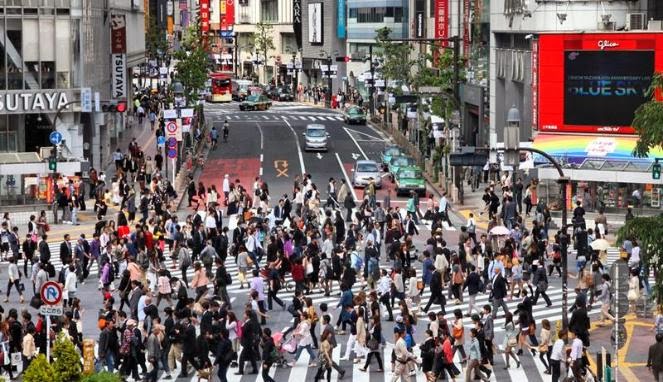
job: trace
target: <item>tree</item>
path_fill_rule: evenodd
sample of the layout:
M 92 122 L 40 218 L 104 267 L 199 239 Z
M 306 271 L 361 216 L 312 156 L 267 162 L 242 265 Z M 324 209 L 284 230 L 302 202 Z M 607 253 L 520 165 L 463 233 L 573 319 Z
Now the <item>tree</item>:
M 198 99 L 198 91 L 203 88 L 208 76 L 208 59 L 207 54 L 202 44 L 202 40 L 199 33 L 197 23 L 193 23 L 185 32 L 181 44 L 181 48 L 174 55 L 178 61 L 176 65 L 177 74 L 177 78 L 183 85 L 187 102 Z
M 54 370 L 52 365 L 47 362 L 45 355 L 40 354 L 34 359 L 33 359 L 28 368 L 24 371 L 23 376 L 23 382 L 37 382 L 52 381 L 56 382 Z
M 646 93 L 646 96 L 649 100 L 638 107 L 635 112 L 632 125 L 639 137 L 636 146 L 633 151 L 633 155 L 637 157 L 643 158 L 647 157 L 651 148 L 658 146 L 663 146 L 663 103 L 656 99 L 656 95 L 663 91 L 663 73 L 656 73 L 653 78 L 649 88 Z
M 73 343 L 65 333 L 60 333 L 54 343 L 52 355 L 55 361 L 53 363 L 53 369 L 56 382 L 71 382 L 79 380 L 82 374 L 81 358 Z
M 266 74 L 266 68 L 268 57 L 267 55 L 269 50 L 274 50 L 275 48 L 273 37 L 273 25 L 260 22 L 256 26 L 256 33 L 252 34 L 253 42 L 253 46 L 256 50 L 258 54 L 262 54 L 263 62 L 263 73 L 265 81 L 267 81 Z
M 650 270 L 656 270 L 656 278 L 652 294 L 658 305 L 663 304 L 663 272 L 659 271 L 663 268 L 663 246 L 660 245 L 663 234 L 663 215 L 649 217 L 636 217 L 626 222 L 624 226 L 619 229 L 617 233 L 617 242 L 621 243 L 626 239 L 636 239 L 641 249 L 641 260 L 646 268 Z
M 157 58 L 161 54 L 167 51 L 168 47 L 168 43 L 166 39 L 165 33 L 161 30 L 157 24 L 155 17 L 149 17 L 149 24 L 145 42 L 146 48 L 147 53 L 149 58 Z
M 410 85 L 412 77 L 412 67 L 415 63 L 410 59 L 412 48 L 411 44 L 392 41 L 390 36 L 392 31 L 387 26 L 376 30 L 376 41 L 378 49 L 377 55 L 382 59 L 382 63 L 377 70 L 381 75 L 387 87 L 387 80 L 393 80 L 399 85 L 391 89 L 394 93 L 399 94 L 403 93 L 400 85 Z

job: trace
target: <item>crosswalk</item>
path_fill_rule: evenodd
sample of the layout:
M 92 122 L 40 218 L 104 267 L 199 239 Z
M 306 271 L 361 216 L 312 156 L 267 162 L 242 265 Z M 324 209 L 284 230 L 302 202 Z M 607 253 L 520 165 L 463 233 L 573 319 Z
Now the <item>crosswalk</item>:
M 385 373 L 376 373 L 377 365 L 374 360 L 367 373 L 359 370 L 363 363 L 353 364 L 349 361 L 340 361 L 341 351 L 345 352 L 345 337 L 340 337 L 338 341 L 340 346 L 334 349 L 334 357 L 346 370 L 345 380 L 365 380 L 367 375 L 370 381 L 386 381 L 391 379 L 390 366 L 391 351 L 393 344 L 387 342 L 383 354 Z M 495 373 L 490 377 L 492 381 L 527 379 L 545 381 L 544 367 L 538 357 L 533 358 L 528 354 L 523 357 L 521 369 L 516 369 L 514 365 L 508 370 L 503 370 L 504 360 L 500 355 L 496 355 Z M 553 305 L 548 308 L 542 298 L 533 309 L 533 315 L 538 325 L 544 319 L 557 322 L 561 317 L 562 291 L 560 287 L 550 285 L 547 292 Z M 308 356 L 305 351 L 293 368 L 284 369 L 272 369 L 269 374 L 280 380 L 297 381 L 312 380 L 317 368 L 307 368 Z M 331 313 L 336 316 L 338 311 L 333 310 L 339 299 L 338 283 L 335 283 L 331 296 L 325 296 L 323 291 L 315 287 L 307 297 L 311 298 L 314 306 L 318 307 L 323 302 L 330 306 Z M 234 300 L 248 293 L 247 287 L 241 289 L 238 276 L 239 270 L 232 257 L 228 257 L 225 264 L 226 268 L 232 277 L 233 283 L 227 287 L 230 297 Z M 461 303 L 453 304 L 451 299 L 447 301 L 445 318 L 449 321 L 453 320 L 453 311 L 460 308 L 463 313 L 468 313 L 468 297 L 466 292 Z M 58 271 L 62 266 L 59 256 L 60 243 L 49 243 L 52 263 Z M 497 338 L 502 338 L 504 320 L 502 311 L 494 322 Z M 283 288 L 278 295 L 288 305 L 294 296 L 294 290 Z M 240 377 L 233 374 L 236 369 L 229 369 L 228 380 L 234 382 L 253 380 L 253 376 Z M 484 305 L 489 303 L 487 294 L 479 294 L 474 305 L 479 309 Z M 411 311 L 420 310 L 430 297 L 430 290 L 425 290 L 422 295 L 420 307 L 412 306 Z M 609 249 L 608 254 L 608 266 L 619 257 L 618 249 Z M 99 271 L 96 263 L 91 266 L 89 281 L 95 282 Z M 417 325 L 419 329 L 425 328 L 429 318 L 420 313 L 418 319 L 421 323 Z M 515 311 L 520 299 L 505 301 L 510 311 Z M 172 276 L 182 277 L 180 269 L 171 269 L 172 261 L 166 260 Z M 569 306 L 574 302 L 576 294 L 571 286 L 568 292 Z M 353 293 L 358 293 L 365 284 L 358 281 L 352 288 Z M 277 305 L 271 314 L 279 314 L 290 315 Z M 425 381 L 424 373 L 418 372 L 412 379 L 418 381 Z M 383 327 L 383 335 L 390 341 L 390 327 Z M 600 313 L 600 307 L 596 303 L 589 315 L 594 315 Z M 400 308 L 394 306 L 393 313 L 396 318 L 400 313 Z M 286 284 L 295 285 L 289 274 L 286 278 Z M 470 319 L 465 319 L 465 325 L 468 330 L 471 326 Z M 187 274 L 189 281 L 193 275 L 193 270 L 189 270 Z M 339 380 L 335 370 L 332 375 L 332 380 Z M 169 253 L 167 247 L 163 256 L 169 260 Z M 437 311 L 440 305 L 432 305 L 431 311 Z M 419 272 L 420 264 L 415 261 L 413 265 Z M 261 376 L 256 376 L 256 381 L 262 381 Z M 386 309 L 382 306 L 382 311 L 386 316 Z M 388 267 L 387 263 L 382 265 L 383 269 Z
M 291 121 L 322 122 L 327 122 L 331 121 L 335 122 L 344 121 L 343 117 L 339 115 L 325 113 L 313 114 L 308 113 L 304 114 L 295 114 L 291 113 L 285 114 L 263 113 L 250 113 L 240 112 L 242 113 L 223 114 L 223 118 L 228 120 L 231 124 L 234 121 L 250 121 L 259 122 L 263 121 L 267 122 L 272 121 L 280 121 L 287 120 Z
M 540 298 L 537 305 L 533 307 L 533 315 L 538 324 L 544 319 L 555 321 L 560 320 L 562 309 L 562 288 L 552 285 L 548 288 L 547 293 L 552 303 L 552 307 L 546 307 L 544 299 Z M 239 281 L 239 269 L 233 257 L 229 255 L 224 265 L 234 281 L 227 288 L 229 295 L 233 296 L 249 294 L 246 286 L 242 288 Z M 312 299 L 314 306 L 318 306 L 322 303 L 327 303 L 330 307 L 335 306 L 339 299 L 340 291 L 338 282 L 334 282 L 331 296 L 326 296 L 322 288 L 313 288 L 308 296 Z M 469 297 L 465 290 L 462 302 L 455 304 L 448 297 L 445 309 L 447 313 L 445 317 L 449 320 L 453 320 L 453 311 L 460 308 L 463 313 L 468 313 L 469 307 Z M 290 287 L 279 290 L 278 297 L 288 305 L 294 296 L 294 281 L 289 273 L 284 282 Z M 59 256 L 60 243 L 48 243 L 51 250 L 51 261 L 58 273 L 62 266 Z M 163 256 L 167 259 L 166 264 L 173 277 L 181 278 L 181 269 L 173 269 L 167 247 Z M 410 306 L 410 310 L 421 311 L 430 298 L 430 291 L 426 288 L 421 296 L 421 302 L 419 306 Z M 480 310 L 485 304 L 490 304 L 488 294 L 480 294 L 476 296 L 475 307 Z M 495 332 L 503 332 L 504 318 L 500 310 L 500 314 L 495 322 Z M 617 249 L 610 249 L 608 253 L 608 265 L 612 264 L 619 256 Z M 363 280 L 354 284 L 352 289 L 354 295 L 367 288 Z M 516 298 L 505 301 L 510 311 L 515 311 L 520 299 Z M 95 262 L 91 267 L 89 280 L 96 280 L 99 270 Z M 576 294 L 571 284 L 568 291 L 569 307 L 575 300 Z M 600 313 L 600 306 L 595 304 L 589 314 L 596 314 Z M 413 268 L 416 268 L 420 277 L 421 265 L 417 261 L 413 261 Z M 401 314 L 397 303 L 393 308 L 394 318 Z M 191 280 L 194 271 L 190 268 L 187 272 L 187 279 Z M 425 322 L 429 321 L 427 317 L 421 313 L 419 320 Z M 433 304 L 430 311 L 436 311 L 440 309 L 439 305 Z M 148 275 L 148 282 L 155 283 L 157 279 Z M 389 265 L 382 261 L 381 268 L 389 268 Z M 466 323 L 466 327 L 472 327 L 469 318 Z M 386 316 L 386 308 L 382 306 L 382 310 Z M 250 274 L 246 277 L 250 281 Z M 552 278 L 558 277 L 555 273 Z M 276 306 L 278 312 L 281 308 Z M 116 285 L 120 281 L 116 279 Z M 551 279 L 551 284 L 555 284 Z

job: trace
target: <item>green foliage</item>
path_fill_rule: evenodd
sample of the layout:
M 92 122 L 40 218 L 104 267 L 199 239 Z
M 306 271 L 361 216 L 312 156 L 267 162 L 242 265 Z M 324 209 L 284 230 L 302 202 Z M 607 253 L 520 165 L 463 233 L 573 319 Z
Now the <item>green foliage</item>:
M 185 32 L 182 41 L 180 50 L 176 52 L 174 56 L 178 61 L 176 65 L 177 74 L 177 78 L 183 85 L 187 102 L 195 102 L 198 98 L 198 90 L 203 88 L 208 76 L 208 58 L 202 43 L 198 29 L 197 23 L 193 23 Z
M 659 272 L 663 267 L 663 246 L 661 246 L 661 237 L 663 237 L 663 215 L 651 217 L 637 217 L 630 220 L 622 227 L 617 231 L 617 242 L 621 244 L 625 239 L 630 238 L 636 239 L 640 245 L 641 249 L 641 260 L 648 266 L 650 270 L 658 270 L 656 277 L 656 281 L 653 287 L 653 295 L 659 305 L 663 303 L 663 272 Z
M 274 50 L 275 48 L 273 37 L 273 25 L 260 22 L 256 26 L 256 33 L 252 34 L 253 40 L 253 46 L 258 52 L 262 54 L 265 65 L 268 57 L 267 54 L 269 50 Z
M 52 365 L 47 362 L 45 355 L 40 354 L 34 359 L 33 359 L 28 368 L 24 371 L 23 376 L 23 382 L 40 382 L 49 381 L 60 382 L 54 379 L 55 374 Z
M 73 343 L 65 333 L 60 333 L 55 342 L 52 351 L 52 356 L 55 360 L 52 365 L 56 382 L 69 382 L 78 381 L 82 374 L 81 357 Z
M 121 382 L 121 377 L 117 374 L 112 373 L 105 371 L 90 375 L 82 379 L 81 382 Z
M 155 58 L 159 56 L 159 52 L 164 53 L 168 50 L 168 44 L 165 33 L 161 31 L 157 24 L 155 17 L 150 17 L 149 25 L 148 30 L 145 37 L 145 42 L 147 53 L 150 58 Z
M 648 90 L 646 95 L 649 100 L 638 107 L 635 112 L 632 125 L 639 137 L 637 144 L 633 151 L 633 155 L 637 157 L 647 157 L 651 148 L 658 146 L 663 146 L 663 102 L 656 100 L 656 93 L 663 91 L 663 73 L 656 73 Z
M 417 60 L 417 70 L 412 79 L 413 89 L 418 89 L 423 86 L 429 86 L 440 87 L 444 94 L 432 97 L 431 112 L 436 115 L 448 117 L 451 111 L 456 107 L 454 99 L 454 57 L 452 49 L 442 49 L 438 59 L 437 66 L 433 66 L 433 56 L 429 54 L 423 55 Z M 459 82 L 465 82 L 465 62 L 463 58 L 459 56 L 457 64 L 460 68 L 459 73 Z
M 408 85 L 412 83 L 412 68 L 415 62 L 410 59 L 412 49 L 411 45 L 407 43 L 395 42 L 390 40 L 391 28 L 384 27 L 377 30 L 376 40 L 378 48 L 378 57 L 381 57 L 383 61 L 381 66 L 377 70 L 382 76 L 386 84 L 388 80 L 394 80 L 401 84 Z M 396 94 L 401 94 L 400 86 L 391 90 Z

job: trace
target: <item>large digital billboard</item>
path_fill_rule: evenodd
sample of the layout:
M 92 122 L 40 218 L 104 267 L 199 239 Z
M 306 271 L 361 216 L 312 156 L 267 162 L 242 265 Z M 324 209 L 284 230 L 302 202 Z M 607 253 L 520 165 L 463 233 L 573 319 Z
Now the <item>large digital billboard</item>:
M 538 112 L 538 120 L 536 124 L 541 131 L 554 132 L 613 134 L 635 134 L 631 126 L 635 110 L 646 100 L 646 93 L 654 73 L 663 71 L 663 56 L 657 52 L 663 51 L 663 33 L 620 33 L 585 34 L 569 33 L 539 35 L 538 43 L 538 64 L 534 78 L 538 78 L 537 94 L 532 102 L 534 114 Z
M 564 124 L 572 125 L 629 126 L 632 122 L 635 110 L 646 100 L 646 93 L 651 81 L 654 67 L 654 51 L 565 51 L 565 71 Z

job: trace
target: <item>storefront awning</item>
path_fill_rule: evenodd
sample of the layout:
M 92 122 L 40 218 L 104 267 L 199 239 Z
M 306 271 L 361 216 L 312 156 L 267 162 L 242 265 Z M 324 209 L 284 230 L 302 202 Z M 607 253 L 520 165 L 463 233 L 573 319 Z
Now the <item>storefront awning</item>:
M 659 158 L 663 157 L 663 148 L 657 147 L 651 151 L 648 158 L 638 158 L 633 156 L 632 153 L 636 145 L 638 138 L 634 136 L 614 136 L 580 135 L 546 134 L 540 134 L 535 137 L 533 147 L 549 154 L 565 165 L 579 166 L 586 162 L 604 161 L 609 162 L 653 162 L 655 158 Z M 546 160 L 535 155 L 535 163 L 544 162 Z

